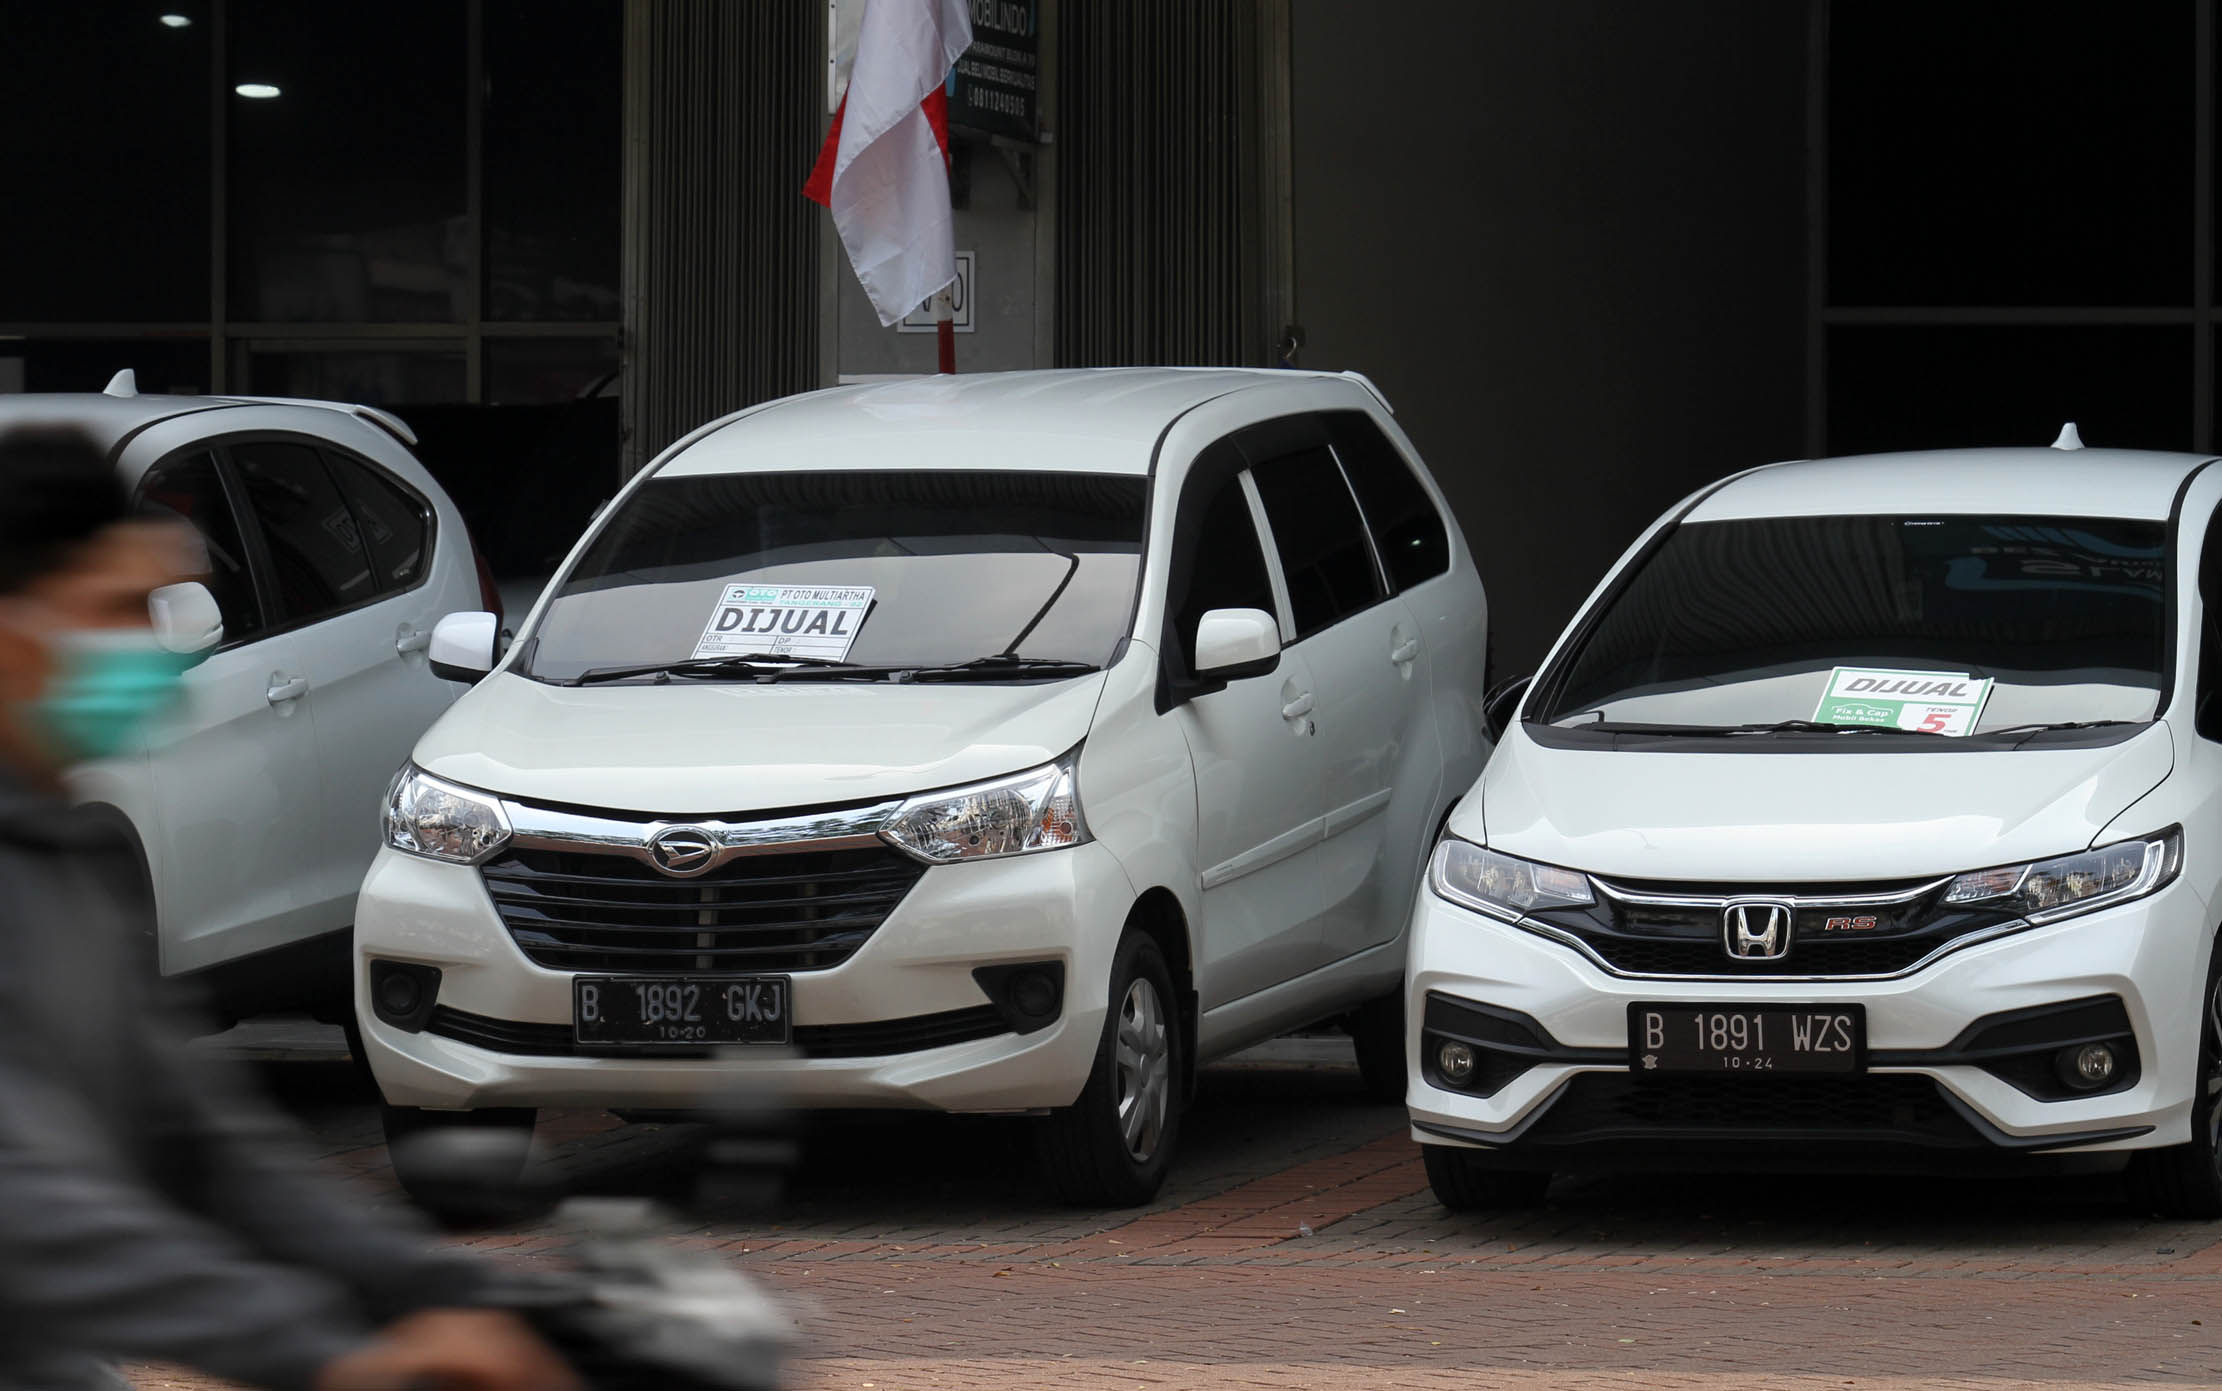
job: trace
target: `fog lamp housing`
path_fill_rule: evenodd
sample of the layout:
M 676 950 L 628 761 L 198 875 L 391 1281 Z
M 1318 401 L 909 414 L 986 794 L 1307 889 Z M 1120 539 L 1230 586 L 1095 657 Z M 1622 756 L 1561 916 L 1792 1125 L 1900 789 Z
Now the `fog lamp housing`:
M 1462 1086 L 1473 1078 L 1477 1061 L 1473 1048 L 1466 1043 L 1455 1040 L 1444 1040 L 1437 1046 L 1435 1060 L 1437 1072 L 1449 1083 Z
M 2119 1062 L 2115 1049 L 2107 1043 L 2089 1043 L 2062 1049 L 2056 1056 L 2056 1067 L 2062 1082 L 2073 1090 L 2087 1092 L 2105 1087 L 2114 1079 L 2119 1068 Z
M 441 980 L 441 969 L 428 965 L 373 959 L 369 964 L 370 986 L 368 996 L 373 1014 L 382 1022 L 405 1032 L 422 1032 L 433 1012 Z

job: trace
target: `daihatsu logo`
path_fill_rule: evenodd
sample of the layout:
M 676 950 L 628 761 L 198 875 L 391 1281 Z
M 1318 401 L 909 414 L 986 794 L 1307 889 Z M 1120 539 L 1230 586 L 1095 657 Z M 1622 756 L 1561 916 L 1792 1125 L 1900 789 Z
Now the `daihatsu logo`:
M 647 848 L 651 859 L 662 872 L 675 877 L 689 877 L 702 873 L 710 867 L 718 847 L 718 841 L 704 830 L 692 827 L 673 827 L 658 832 L 650 841 Z
M 1764 900 L 1731 901 L 1723 910 L 1724 945 L 1732 958 L 1751 960 L 1770 960 L 1782 958 L 1789 951 L 1793 919 L 1792 909 L 1785 903 Z

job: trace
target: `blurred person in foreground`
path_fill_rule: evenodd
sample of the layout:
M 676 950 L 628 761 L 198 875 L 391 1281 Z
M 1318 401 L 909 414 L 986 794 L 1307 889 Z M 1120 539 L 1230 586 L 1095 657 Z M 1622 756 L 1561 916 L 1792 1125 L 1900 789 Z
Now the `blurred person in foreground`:
M 574 1375 L 521 1321 L 471 1306 L 492 1272 L 397 1223 L 374 1221 L 282 1147 L 284 1126 L 157 1024 L 156 990 L 144 963 L 154 914 L 133 849 L 112 823 L 71 810 L 62 783 L 68 765 L 116 752 L 175 700 L 189 659 L 164 650 L 149 625 L 148 595 L 188 571 L 197 541 L 178 524 L 132 519 L 114 467 L 92 441 L 70 430 L 21 428 L 0 436 L 0 1389 L 122 1386 L 103 1359 L 171 1360 L 252 1385 L 325 1391 L 576 1391 Z

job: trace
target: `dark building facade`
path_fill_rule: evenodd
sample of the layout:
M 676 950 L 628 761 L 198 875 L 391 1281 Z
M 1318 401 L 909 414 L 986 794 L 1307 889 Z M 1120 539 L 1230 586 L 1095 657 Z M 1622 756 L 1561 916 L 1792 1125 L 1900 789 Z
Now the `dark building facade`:
M 1974 0 L 1404 0 L 978 0 L 978 48 L 961 75 L 954 183 L 968 272 L 961 370 L 1154 362 L 1356 367 L 1380 384 L 1448 490 L 1488 580 L 1506 668 L 1530 666 L 1614 554 L 1672 499 L 1731 470 L 1812 452 L 2046 440 L 2071 417 L 2091 443 L 2214 448 L 2214 0 L 2125 5 Z M 0 6 L 0 173 L 10 194 L 0 245 L 0 390 L 96 389 L 124 365 L 148 388 L 349 397 L 402 412 L 506 573 L 542 574 L 626 470 L 702 419 L 796 389 L 931 368 L 932 335 L 882 331 L 863 305 L 824 216 L 798 194 L 831 108 L 857 0 L 394 0 L 373 10 L 272 0 L 88 0 Z

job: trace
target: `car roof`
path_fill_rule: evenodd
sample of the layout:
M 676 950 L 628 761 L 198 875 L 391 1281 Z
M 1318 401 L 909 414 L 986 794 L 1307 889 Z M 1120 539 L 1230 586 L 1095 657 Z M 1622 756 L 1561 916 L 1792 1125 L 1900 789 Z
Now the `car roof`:
M 691 476 L 749 470 L 1030 468 L 1050 471 L 1143 474 L 1149 470 L 1156 442 L 1172 422 L 1197 405 L 1244 389 L 1306 381 L 1323 384 L 1321 406 L 1359 407 L 1380 394 L 1358 375 L 1277 369 L 1158 367 L 1055 370 L 920 377 L 832 388 L 796 396 L 728 418 L 687 442 L 660 467 L 659 476 Z
M 254 406 L 286 406 L 334 412 L 367 420 L 406 443 L 414 444 L 414 437 L 405 424 L 383 410 L 350 403 L 292 398 L 111 394 L 103 392 L 29 393 L 0 395 L 0 428 L 31 424 L 69 424 L 85 431 L 105 451 L 113 453 L 130 437 L 155 423 L 185 415 Z
M 2166 520 L 2185 481 L 2213 456 L 2155 451 L 2089 448 L 1977 448 L 1851 456 L 1769 465 L 1734 478 L 1700 501 L 1683 519 L 1688 522 L 1835 514 L 1968 514 L 2108 517 Z

